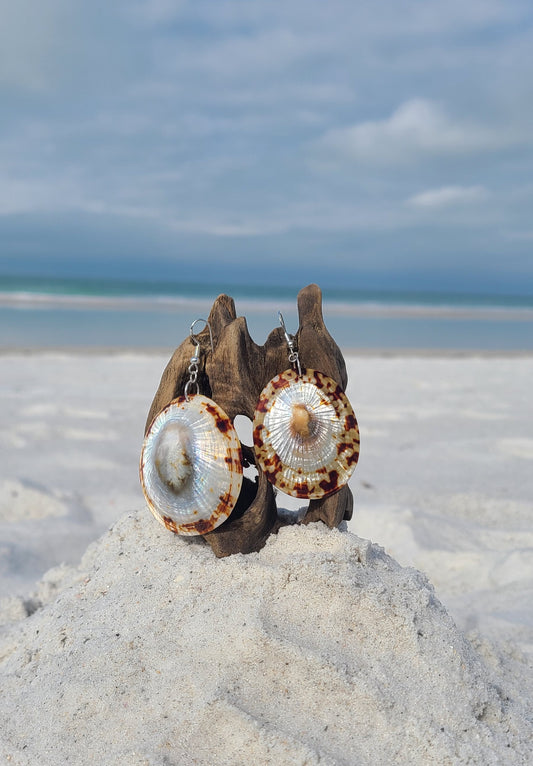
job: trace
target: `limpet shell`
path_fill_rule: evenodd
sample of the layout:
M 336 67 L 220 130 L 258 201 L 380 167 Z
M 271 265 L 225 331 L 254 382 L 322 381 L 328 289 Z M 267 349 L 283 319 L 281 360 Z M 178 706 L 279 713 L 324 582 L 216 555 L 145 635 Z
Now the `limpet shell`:
M 355 468 L 359 455 L 359 431 L 356 419 L 347 397 L 335 381 L 320 372 L 309 369 L 300 375 L 290 368 L 273 378 L 262 391 L 256 409 L 254 419 L 254 447 L 258 462 L 270 481 L 283 492 L 299 498 L 319 498 L 331 494 L 347 483 Z
M 171 531 L 181 535 L 205 534 L 219 526 L 228 518 L 239 496 L 243 479 L 242 456 L 240 443 L 233 425 L 224 411 L 213 400 L 198 394 L 175 399 L 156 416 L 146 435 L 141 453 L 140 470 L 141 483 L 148 506 L 156 518 Z

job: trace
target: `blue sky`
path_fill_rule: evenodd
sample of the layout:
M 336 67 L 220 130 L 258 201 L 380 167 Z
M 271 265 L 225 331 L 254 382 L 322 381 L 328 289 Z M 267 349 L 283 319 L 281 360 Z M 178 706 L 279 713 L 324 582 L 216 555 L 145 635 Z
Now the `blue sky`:
M 533 293 L 533 6 L 529 0 L 379 0 L 367 1 L 239 0 L 134 0 L 109 2 L 76 0 L 0 0 L 0 273 L 77 275 L 164 279 L 228 279 L 304 284 L 312 280 L 331 286 Z

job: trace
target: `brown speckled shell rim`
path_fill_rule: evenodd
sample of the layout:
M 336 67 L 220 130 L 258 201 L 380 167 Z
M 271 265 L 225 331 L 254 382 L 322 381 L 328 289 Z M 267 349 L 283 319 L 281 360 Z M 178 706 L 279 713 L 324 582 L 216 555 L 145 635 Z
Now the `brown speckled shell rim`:
M 345 394 L 335 381 L 318 371 L 308 369 L 300 375 L 291 368 L 274 377 L 261 392 L 255 411 L 253 435 L 255 452 L 258 463 L 271 483 L 287 494 L 300 498 L 311 499 L 324 497 L 333 493 L 346 484 L 355 469 L 359 457 L 360 439 L 358 424 L 350 403 Z M 300 382 L 308 383 L 316 387 L 322 400 L 331 404 L 340 427 L 337 441 L 335 458 L 327 465 L 322 465 L 310 476 L 303 475 L 294 471 L 283 462 L 271 444 L 268 429 L 265 424 L 265 416 L 271 410 L 274 400 L 281 390 Z
M 213 400 L 201 395 L 189 395 L 189 401 L 183 396 L 173 400 L 155 416 L 145 436 L 140 461 L 140 481 L 148 507 L 158 521 L 175 534 L 189 536 L 206 534 L 221 525 L 230 515 L 239 497 L 243 479 L 243 465 L 241 445 L 232 422 L 223 410 Z M 204 411 L 212 421 L 212 427 L 222 435 L 224 444 L 223 454 L 216 458 L 225 465 L 229 478 L 229 484 L 226 490 L 218 495 L 217 502 L 209 518 L 187 523 L 178 523 L 169 515 L 161 511 L 154 502 L 145 481 L 145 460 L 146 446 L 155 424 L 166 417 L 172 408 L 192 403 Z

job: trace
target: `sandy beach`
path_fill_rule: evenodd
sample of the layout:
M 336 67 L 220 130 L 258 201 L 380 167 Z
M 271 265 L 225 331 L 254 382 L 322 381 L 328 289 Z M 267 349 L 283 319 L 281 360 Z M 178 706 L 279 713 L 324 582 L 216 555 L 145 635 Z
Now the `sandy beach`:
M 5 2 L 0 29 L 0 627 L 0 766 L 533 766 L 533 164 L 532 99 L 533 3 L 523 2 L 264 2 Z
M 533 642 L 533 405 L 530 393 L 533 357 L 526 355 L 345 354 L 349 377 L 348 393 L 361 429 L 361 459 L 350 484 L 355 497 L 355 514 L 345 530 L 329 532 L 322 526 L 286 528 L 259 553 L 217 561 L 202 543 L 174 538 L 146 511 L 138 479 L 138 461 L 146 414 L 170 352 L 27 352 L 1 354 L 0 581 L 0 688 L 3 699 L 0 754 L 10 764 L 50 764 L 106 762 L 132 764 L 528 764 L 532 756 Z M 278 497 L 278 504 L 296 512 L 300 503 Z

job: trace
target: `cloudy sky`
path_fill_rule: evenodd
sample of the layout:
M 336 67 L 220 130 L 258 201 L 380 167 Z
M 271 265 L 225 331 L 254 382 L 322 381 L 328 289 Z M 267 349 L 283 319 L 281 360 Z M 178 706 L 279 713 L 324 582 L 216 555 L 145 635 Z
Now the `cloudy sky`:
M 0 273 L 77 275 L 215 281 L 221 277 L 298 285 L 314 279 L 323 285 L 533 293 L 533 6 L 530 0 L 273 0 L 0 0 Z

